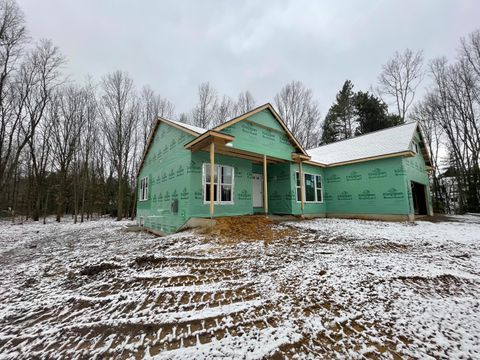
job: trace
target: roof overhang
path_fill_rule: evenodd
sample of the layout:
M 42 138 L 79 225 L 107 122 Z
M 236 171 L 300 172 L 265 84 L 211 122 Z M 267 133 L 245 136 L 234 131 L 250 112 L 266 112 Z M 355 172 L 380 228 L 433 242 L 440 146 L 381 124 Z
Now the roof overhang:
M 358 163 L 389 158 L 396 157 L 402 157 L 400 156 L 409 157 L 414 157 L 415 153 L 412 151 L 400 151 L 400 152 L 368 157 L 355 159 L 339 162 L 334 163 L 324 164 L 309 160 L 304 161 L 305 163 L 321 167 L 333 167 Z
M 205 133 L 199 136 L 188 143 L 184 145 L 185 148 L 190 150 L 193 152 L 204 149 L 212 143 L 217 145 L 224 146 L 233 141 L 236 137 L 229 135 L 212 130 L 210 130 Z
M 427 167 L 431 167 L 433 170 L 433 164 L 429 150 L 426 142 L 425 139 L 421 125 L 417 121 L 417 130 L 419 134 L 421 141 L 421 145 L 420 147 L 422 155 L 427 166 Z

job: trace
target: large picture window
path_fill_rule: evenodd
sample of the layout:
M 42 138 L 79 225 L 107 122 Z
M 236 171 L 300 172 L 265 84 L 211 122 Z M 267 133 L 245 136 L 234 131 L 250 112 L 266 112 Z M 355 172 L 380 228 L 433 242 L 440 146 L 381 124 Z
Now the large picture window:
M 234 174 L 234 168 L 229 166 L 215 165 L 213 184 L 212 184 L 210 170 L 210 164 L 203 164 L 203 174 L 204 202 L 209 204 L 210 200 L 210 187 L 213 186 L 214 188 L 214 202 L 218 204 L 233 204 L 233 196 Z
M 322 177 L 319 175 L 311 174 L 307 173 L 303 173 L 304 179 L 303 178 L 304 184 L 304 188 L 305 202 L 315 203 L 319 203 L 323 202 L 322 183 Z M 297 202 L 301 202 L 301 195 L 300 176 L 299 172 L 296 172 L 296 198 Z
M 140 201 L 144 201 L 148 200 L 148 177 L 145 177 L 140 180 L 139 199 Z

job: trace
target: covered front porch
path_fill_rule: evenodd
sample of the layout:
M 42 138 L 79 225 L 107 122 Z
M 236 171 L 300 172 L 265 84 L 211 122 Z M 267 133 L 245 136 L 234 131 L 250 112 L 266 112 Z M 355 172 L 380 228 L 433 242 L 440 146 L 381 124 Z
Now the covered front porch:
M 194 154 L 202 153 L 198 157 L 202 165 L 202 193 L 203 205 L 208 205 L 208 214 L 211 220 L 220 216 L 232 216 L 237 215 L 260 214 L 267 216 L 273 214 L 287 215 L 292 213 L 292 202 L 296 201 L 296 193 L 301 194 L 298 202 L 303 212 L 305 203 L 303 187 L 303 182 L 295 183 L 295 172 L 303 173 L 302 163 L 309 158 L 302 154 L 293 153 L 290 160 L 278 158 L 273 156 L 235 148 L 231 144 L 235 137 L 214 131 L 209 131 L 184 146 L 192 152 L 193 157 L 197 158 Z M 235 160 L 242 160 L 242 167 L 236 165 Z M 207 217 L 204 212 L 201 217 Z M 208 154 L 208 158 L 204 155 Z

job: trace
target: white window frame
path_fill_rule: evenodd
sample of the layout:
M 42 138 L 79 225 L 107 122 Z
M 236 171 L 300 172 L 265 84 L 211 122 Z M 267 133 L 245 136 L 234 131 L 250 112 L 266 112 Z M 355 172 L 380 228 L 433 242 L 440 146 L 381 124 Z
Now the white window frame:
M 147 201 L 148 199 L 148 176 L 147 176 L 140 179 L 139 196 L 139 201 Z
M 217 185 L 216 197 L 217 199 L 213 204 L 226 205 L 234 205 L 235 171 L 234 167 L 226 165 L 215 164 L 215 171 L 219 173 L 217 173 L 217 181 L 216 185 Z M 207 181 L 206 183 L 207 176 L 205 168 L 211 164 L 205 162 L 202 167 L 202 180 L 203 204 L 209 204 L 211 200 L 207 200 L 207 195 L 206 189 Z M 232 173 L 232 179 L 231 184 L 227 183 L 221 183 L 221 168 L 230 168 Z M 222 185 L 231 186 L 231 201 L 221 201 L 221 189 Z M 215 181 L 213 184 L 215 185 Z
M 305 172 L 301 172 L 303 173 L 303 196 L 305 199 L 305 203 L 313 203 L 320 204 L 324 202 L 323 181 L 323 177 L 322 175 Z M 307 201 L 306 199 L 305 186 L 305 175 L 309 175 L 314 177 L 315 185 L 315 200 L 313 201 Z M 301 203 L 301 199 L 298 199 L 298 193 L 297 189 L 299 189 L 301 185 L 297 185 L 297 176 L 299 176 L 299 172 L 297 170 L 295 173 L 295 189 L 296 201 L 297 203 Z M 321 201 L 318 201 L 318 193 L 317 189 L 321 191 Z M 320 187 L 319 185 L 317 179 L 320 178 Z

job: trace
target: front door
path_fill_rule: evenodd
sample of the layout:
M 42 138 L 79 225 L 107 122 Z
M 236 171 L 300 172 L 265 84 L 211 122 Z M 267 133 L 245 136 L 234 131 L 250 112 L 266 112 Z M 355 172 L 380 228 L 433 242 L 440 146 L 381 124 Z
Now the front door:
M 252 185 L 253 189 L 252 193 L 253 197 L 253 207 L 263 207 L 263 175 L 261 174 L 254 174 L 256 173 L 252 174 L 252 180 L 253 184 Z

